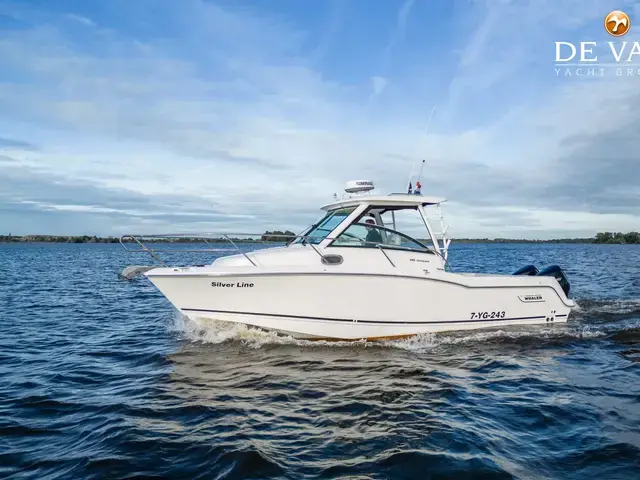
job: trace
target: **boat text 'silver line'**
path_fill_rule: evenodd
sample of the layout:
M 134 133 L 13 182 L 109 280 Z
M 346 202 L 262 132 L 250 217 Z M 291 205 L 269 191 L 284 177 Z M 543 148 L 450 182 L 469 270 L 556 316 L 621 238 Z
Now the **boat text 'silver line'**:
M 224 236 L 238 252 L 217 258 L 211 264 L 181 267 L 129 267 L 122 273 L 125 277 L 142 272 L 180 312 L 198 323 L 202 319 L 236 322 L 301 338 L 347 340 L 400 338 L 421 333 L 473 329 L 510 325 L 544 324 L 566 322 L 575 303 L 568 298 L 569 284 L 561 268 L 555 265 L 540 271 L 531 264 L 512 274 L 484 274 L 453 272 L 448 265 L 449 240 L 440 212 L 441 200 L 414 192 L 382 195 L 372 193 L 372 181 L 354 181 L 347 184 L 346 193 L 324 207 L 323 217 L 299 235 L 292 235 L 286 244 L 255 250 L 241 248 L 228 236 Z M 147 247 L 138 236 L 121 237 L 122 246 L 133 241 L 159 261 L 157 250 Z M 435 209 L 441 232 L 434 231 L 429 210 Z M 408 235 L 420 228 L 420 235 Z M 215 247 L 203 251 L 216 252 Z

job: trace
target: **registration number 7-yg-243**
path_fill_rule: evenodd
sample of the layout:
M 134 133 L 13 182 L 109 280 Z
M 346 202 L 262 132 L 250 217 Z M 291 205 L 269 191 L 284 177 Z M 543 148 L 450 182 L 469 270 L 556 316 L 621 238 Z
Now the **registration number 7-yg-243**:
M 496 311 L 488 312 L 484 311 L 486 312 L 471 312 L 471 319 L 485 319 L 504 318 L 505 316 L 505 311 Z

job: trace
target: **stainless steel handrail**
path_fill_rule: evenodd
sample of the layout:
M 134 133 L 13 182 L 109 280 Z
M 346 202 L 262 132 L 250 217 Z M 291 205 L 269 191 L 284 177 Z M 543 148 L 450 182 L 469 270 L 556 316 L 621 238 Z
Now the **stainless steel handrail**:
M 252 261 L 250 257 L 246 254 L 246 252 L 241 251 L 237 245 L 230 239 L 228 235 L 224 235 L 224 239 L 225 237 L 238 251 L 242 253 L 247 260 L 254 266 L 256 266 L 255 262 Z
M 252 234 L 244 233 L 216 234 L 193 234 L 186 234 L 126 235 L 120 236 L 119 243 L 127 252 L 134 253 L 144 252 L 149 254 L 163 266 L 168 266 L 155 254 L 161 252 L 198 253 L 229 252 L 239 252 L 254 266 L 258 266 L 233 240 L 243 236 L 251 237 L 247 243 L 257 243 L 272 244 L 287 243 L 299 239 L 307 240 L 303 245 L 310 245 L 322 259 L 323 254 L 308 240 L 313 239 L 336 241 L 340 236 L 335 237 L 311 235 L 283 234 Z M 137 238 L 158 239 L 186 239 L 192 241 L 201 240 L 209 246 L 213 246 L 207 240 L 225 241 L 231 244 L 234 248 L 215 248 L 181 249 L 172 248 L 166 249 L 156 249 L 147 247 Z M 387 245 L 358 239 L 359 244 L 373 246 L 381 252 L 393 267 L 397 267 L 384 250 L 398 250 L 396 245 Z M 426 249 L 420 250 L 409 249 L 417 252 L 428 253 L 438 255 L 446 263 L 447 259 L 439 252 L 417 242 Z M 136 250 L 128 248 L 125 244 L 128 237 L 142 248 Z M 288 242 L 281 241 L 261 240 L 263 236 L 287 239 Z M 405 236 L 386 227 L 385 230 Z M 178 244 L 187 242 L 174 242 Z M 259 237 L 255 241 L 253 237 Z

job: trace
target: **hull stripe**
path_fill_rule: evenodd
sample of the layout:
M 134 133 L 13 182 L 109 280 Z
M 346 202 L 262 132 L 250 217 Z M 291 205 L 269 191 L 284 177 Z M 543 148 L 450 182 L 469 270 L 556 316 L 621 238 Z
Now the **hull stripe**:
M 182 311 L 189 312 L 199 312 L 227 314 L 284 318 L 304 320 L 313 320 L 352 323 L 373 324 L 404 325 L 419 325 L 438 324 L 461 323 L 485 323 L 524 320 L 530 320 L 545 319 L 546 315 L 538 316 L 485 319 L 476 319 L 436 321 L 411 321 L 395 322 L 371 320 L 358 320 L 308 316 L 252 312 L 231 311 L 187 308 L 181 308 Z M 566 314 L 558 314 L 554 316 L 558 318 L 569 316 Z

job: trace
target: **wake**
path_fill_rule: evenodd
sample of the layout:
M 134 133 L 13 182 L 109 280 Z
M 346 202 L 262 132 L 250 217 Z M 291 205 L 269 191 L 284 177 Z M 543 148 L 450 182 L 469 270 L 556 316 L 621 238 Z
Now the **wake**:
M 497 329 L 419 334 L 407 339 L 374 342 L 360 341 L 321 341 L 304 340 L 266 331 L 236 323 L 202 319 L 198 324 L 176 311 L 170 329 L 178 334 L 184 341 L 212 344 L 218 344 L 226 342 L 239 342 L 248 347 L 258 349 L 268 345 L 293 345 L 303 347 L 359 348 L 383 347 L 418 351 L 453 345 L 462 345 L 488 343 L 513 343 L 530 342 L 543 343 L 561 340 L 588 340 L 601 338 L 633 330 L 640 330 L 640 299 L 622 300 L 594 300 L 585 299 L 576 301 L 577 305 L 567 323 L 551 325 L 529 326 L 516 326 Z

